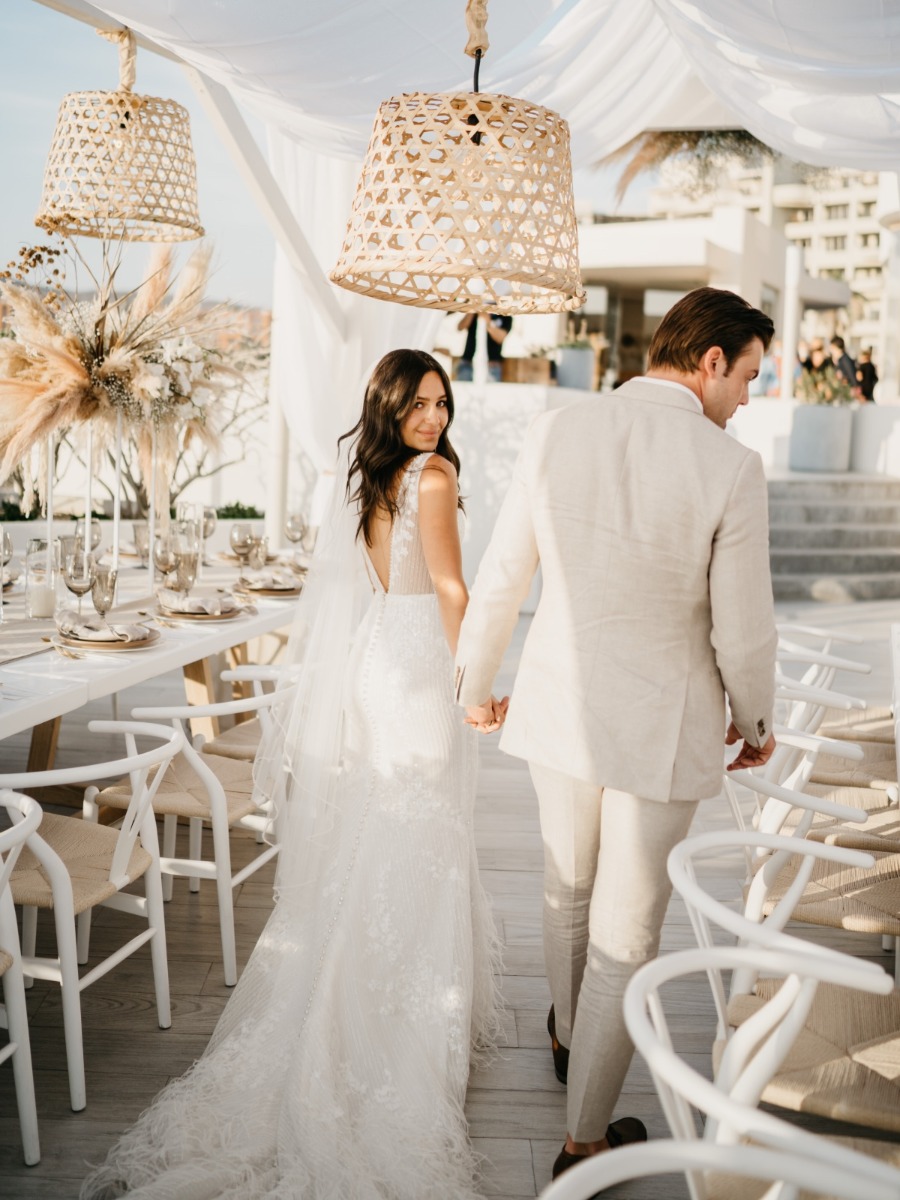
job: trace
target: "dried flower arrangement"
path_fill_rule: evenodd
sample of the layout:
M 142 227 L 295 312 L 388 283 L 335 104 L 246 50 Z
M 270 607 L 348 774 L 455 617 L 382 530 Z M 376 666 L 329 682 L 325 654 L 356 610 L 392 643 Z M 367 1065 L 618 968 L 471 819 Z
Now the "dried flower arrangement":
M 668 182 L 693 200 L 715 191 L 728 177 L 735 164 L 753 169 L 779 157 L 775 151 L 745 129 L 735 129 L 645 131 L 602 160 L 603 164 L 625 163 L 616 188 L 616 200 L 620 203 L 631 184 L 641 175 L 667 167 L 673 176 Z M 795 162 L 794 169 L 801 180 L 810 186 L 823 187 L 833 184 L 834 170 Z
M 831 363 L 826 363 L 815 370 L 803 369 L 796 384 L 796 398 L 801 402 L 807 404 L 839 406 L 854 403 L 854 397 L 850 386 Z
M 155 433 L 158 481 L 165 489 L 180 448 L 194 440 L 212 448 L 217 442 L 216 401 L 240 376 L 213 345 L 222 310 L 202 308 L 209 267 L 210 248 L 201 244 L 178 275 L 173 276 L 172 250 L 167 246 L 156 246 L 146 278 L 138 287 L 119 295 L 115 281 L 121 262 L 121 243 L 103 243 L 100 270 L 93 271 L 72 241 L 63 248 L 52 246 L 25 247 L 0 276 L 0 294 L 9 307 L 11 337 L 0 338 L 0 483 L 19 465 L 24 466 L 25 502 L 41 487 L 47 464 L 30 473 L 30 450 L 37 444 L 45 455 L 48 435 L 57 435 L 90 420 L 99 451 L 113 443 L 121 414 L 123 433 L 136 441 L 142 477 L 149 478 Z M 64 263 L 87 270 L 94 292 L 87 300 L 66 289 Z M 25 281 L 29 274 L 41 272 L 45 286 Z

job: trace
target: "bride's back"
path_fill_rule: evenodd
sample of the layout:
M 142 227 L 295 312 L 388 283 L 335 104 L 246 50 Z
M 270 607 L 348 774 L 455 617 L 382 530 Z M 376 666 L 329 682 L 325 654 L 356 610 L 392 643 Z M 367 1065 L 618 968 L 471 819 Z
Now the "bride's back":
M 410 460 L 397 473 L 392 488 L 392 495 L 396 498 L 397 512 L 393 519 L 387 509 L 379 508 L 373 516 L 370 525 L 371 544 L 364 548 L 371 566 L 385 592 L 396 594 L 423 594 L 433 592 L 433 587 L 423 551 L 418 526 L 418 490 L 420 473 L 432 455 L 423 453 Z

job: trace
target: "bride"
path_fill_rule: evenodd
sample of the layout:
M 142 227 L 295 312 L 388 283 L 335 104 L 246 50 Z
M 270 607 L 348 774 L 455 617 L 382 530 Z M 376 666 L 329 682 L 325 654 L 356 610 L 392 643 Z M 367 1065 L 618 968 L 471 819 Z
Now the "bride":
M 472 826 L 476 760 L 475 736 L 453 701 L 452 658 L 467 600 L 458 534 L 458 459 L 446 435 L 454 414 L 451 386 L 438 361 L 419 350 L 396 350 L 383 357 L 369 381 L 360 422 L 343 439 L 349 447 L 346 488 L 322 533 L 302 597 L 290 655 L 297 680 L 256 760 L 259 791 L 282 796 L 276 906 L 201 1060 L 160 1094 L 81 1187 L 82 1200 L 120 1196 L 158 1200 L 467 1200 L 476 1194 L 477 1170 L 462 1111 L 471 1054 L 491 1045 L 498 1031 L 495 935 L 477 872 Z M 493 701 L 467 714 L 467 723 L 485 733 L 502 723 L 506 704 Z

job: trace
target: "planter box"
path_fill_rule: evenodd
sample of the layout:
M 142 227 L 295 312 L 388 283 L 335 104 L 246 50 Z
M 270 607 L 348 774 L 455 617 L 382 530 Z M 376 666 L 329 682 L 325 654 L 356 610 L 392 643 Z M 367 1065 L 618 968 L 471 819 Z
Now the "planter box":
M 559 347 L 557 351 L 557 382 L 560 387 L 589 391 L 594 389 L 595 356 L 593 348 Z
M 789 446 L 789 466 L 791 470 L 842 473 L 849 471 L 854 409 L 850 406 L 839 406 L 800 404 L 794 410 Z
M 519 383 L 548 385 L 551 381 L 551 364 L 549 359 L 534 357 L 525 358 L 502 358 L 502 382 L 507 383 Z

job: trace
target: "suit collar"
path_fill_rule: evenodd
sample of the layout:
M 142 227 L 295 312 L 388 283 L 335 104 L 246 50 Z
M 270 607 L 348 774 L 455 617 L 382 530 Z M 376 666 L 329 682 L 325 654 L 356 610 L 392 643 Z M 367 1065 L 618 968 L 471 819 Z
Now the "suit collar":
M 630 380 L 620 386 L 614 394 L 677 408 L 699 416 L 704 415 L 697 398 L 680 387 L 672 387 L 662 382 L 644 377 Z

